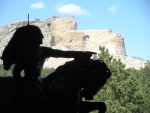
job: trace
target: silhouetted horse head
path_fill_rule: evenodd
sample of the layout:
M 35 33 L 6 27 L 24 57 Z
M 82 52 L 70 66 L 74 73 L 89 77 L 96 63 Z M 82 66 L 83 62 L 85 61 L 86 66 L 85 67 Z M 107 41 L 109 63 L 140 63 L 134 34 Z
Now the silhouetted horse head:
M 57 98 L 58 99 L 58 103 L 63 104 L 62 110 L 64 107 L 75 109 L 73 111 L 68 111 L 74 113 L 77 103 L 77 100 L 79 100 L 79 102 L 82 97 L 85 97 L 85 99 L 92 100 L 93 98 L 97 93 L 104 85 L 107 81 L 108 79 L 111 75 L 110 69 L 107 66 L 102 60 L 92 60 L 92 59 L 87 62 L 81 63 L 75 61 L 71 61 L 67 62 L 63 65 L 58 67 L 53 73 L 49 75 L 44 79 L 44 83 L 45 83 L 48 88 L 49 86 L 50 95 L 54 95 L 52 97 L 56 99 Z M 56 102 L 57 102 L 57 100 L 53 100 Z M 75 108 L 71 108 L 74 106 Z
M 81 96 L 84 97 L 85 97 L 85 99 L 89 100 L 93 99 L 93 98 L 97 93 L 104 85 L 107 81 L 107 79 L 109 79 L 111 75 L 111 71 L 110 70 L 105 63 L 101 60 L 91 60 L 87 66 L 86 65 L 83 71 L 85 78 L 83 89 L 81 92 Z
M 86 90 L 88 90 L 93 93 L 94 96 L 100 88 L 106 83 L 108 78 L 111 76 L 111 72 L 110 70 L 105 63 L 101 60 L 89 60 L 88 62 L 84 63 L 79 63 L 74 61 L 70 61 L 61 66 L 58 67 L 55 72 L 46 77 L 45 80 L 44 80 L 47 85 L 51 85 L 52 89 L 54 87 L 56 88 L 60 81 L 61 87 L 66 87 L 61 84 L 61 83 L 65 82 L 65 85 L 72 86 L 77 85 L 82 88 Z M 71 81 L 73 82 L 68 82 Z
M 45 83 L 53 89 L 53 92 L 56 88 L 58 91 L 60 87 L 60 89 L 65 89 L 65 91 L 69 91 L 68 92 L 72 90 L 77 89 L 77 87 L 82 89 L 83 91 L 83 92 L 82 96 L 87 97 L 94 96 L 104 85 L 107 81 L 107 80 L 111 75 L 110 69 L 107 66 L 102 60 L 89 60 L 89 61 L 85 63 L 81 63 L 73 61 L 70 61 L 61 66 L 58 67 L 55 72 L 51 74 L 46 78 L 45 79 Z

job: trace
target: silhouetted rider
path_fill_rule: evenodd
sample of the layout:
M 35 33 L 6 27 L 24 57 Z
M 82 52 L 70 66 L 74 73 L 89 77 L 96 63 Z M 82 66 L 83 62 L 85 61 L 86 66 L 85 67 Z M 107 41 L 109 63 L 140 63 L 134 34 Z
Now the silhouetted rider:
M 78 61 L 81 62 L 90 58 L 94 52 L 90 52 L 86 51 L 87 52 L 77 51 L 65 51 L 54 49 L 47 47 L 40 46 L 40 44 L 42 44 L 43 35 L 40 29 L 36 26 L 32 25 L 27 25 L 29 26 L 24 26 L 17 29 L 13 36 L 6 47 L 5 48 L 2 54 L 1 60 L 3 60 L 3 65 L 5 70 L 9 70 L 12 65 L 14 64 L 13 75 L 14 79 L 18 81 L 19 80 L 23 77 L 21 77 L 21 72 L 24 71 L 25 75 L 24 74 L 24 78 L 26 81 L 30 81 L 30 85 L 29 86 L 33 89 L 38 89 L 34 92 L 42 93 L 42 89 L 40 86 L 39 81 L 42 69 L 43 69 L 43 65 L 45 61 L 48 57 L 55 57 L 74 58 Z

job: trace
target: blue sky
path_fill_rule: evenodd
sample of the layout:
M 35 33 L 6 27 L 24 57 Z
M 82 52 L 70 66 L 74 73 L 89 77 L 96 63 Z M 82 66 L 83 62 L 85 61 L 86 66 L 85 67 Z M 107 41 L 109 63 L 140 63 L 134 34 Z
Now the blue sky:
M 141 58 L 145 60 L 149 60 L 150 62 L 150 1 L 148 0 L 1 0 L 0 3 L 0 26 L 3 26 L 7 24 L 11 23 L 15 21 L 27 20 L 27 15 L 29 12 L 30 16 L 30 20 L 41 19 L 39 20 L 44 20 L 53 16 L 65 17 L 68 16 L 74 16 L 76 20 L 78 25 L 77 29 L 80 30 L 104 29 L 106 29 L 111 28 L 113 32 L 120 34 L 124 37 L 126 52 L 127 55 Z

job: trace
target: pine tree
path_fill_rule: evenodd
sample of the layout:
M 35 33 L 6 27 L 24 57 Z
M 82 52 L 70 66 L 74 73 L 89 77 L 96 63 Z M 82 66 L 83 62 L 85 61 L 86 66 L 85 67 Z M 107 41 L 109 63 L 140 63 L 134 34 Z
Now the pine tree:
M 107 64 L 110 69 L 112 73 L 112 75 L 103 88 L 95 97 L 95 100 L 98 101 L 105 101 L 107 105 L 108 111 L 107 109 L 107 113 L 142 113 L 142 112 L 137 103 L 139 102 L 140 104 L 143 103 L 142 97 L 142 93 L 138 90 L 140 90 L 140 88 L 136 80 L 136 78 L 133 74 L 132 76 L 132 70 L 130 69 L 125 69 L 125 65 L 118 59 L 118 60 L 114 58 L 110 55 L 108 50 L 103 47 L 99 47 L 100 53 L 96 56 L 94 56 L 94 59 L 97 59 L 102 60 Z
M 139 70 L 137 74 L 140 79 L 139 83 L 141 87 L 141 90 L 143 98 L 144 103 L 139 106 L 142 110 L 143 112 L 144 113 L 150 113 L 150 62 L 148 61 L 145 66 L 145 67 L 140 70 Z

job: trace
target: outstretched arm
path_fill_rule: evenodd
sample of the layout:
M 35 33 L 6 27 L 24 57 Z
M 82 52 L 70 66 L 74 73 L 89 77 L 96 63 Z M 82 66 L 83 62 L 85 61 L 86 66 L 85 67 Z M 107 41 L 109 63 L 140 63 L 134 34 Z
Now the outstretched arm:
M 97 54 L 95 52 L 85 51 L 65 51 L 56 49 L 52 49 L 47 47 L 42 47 L 42 48 L 44 52 L 44 56 L 49 57 L 61 57 L 68 58 L 83 59 L 90 58 L 93 54 Z

